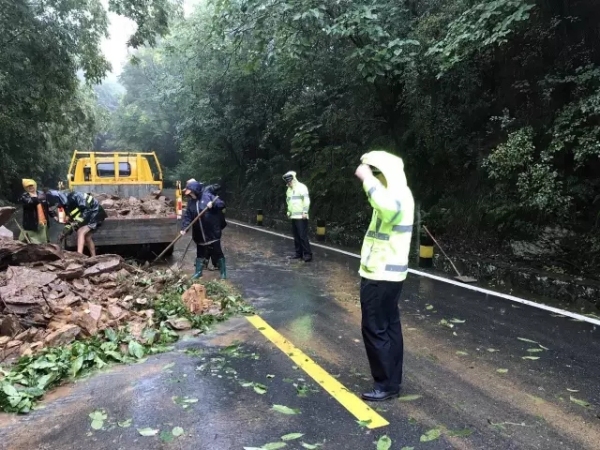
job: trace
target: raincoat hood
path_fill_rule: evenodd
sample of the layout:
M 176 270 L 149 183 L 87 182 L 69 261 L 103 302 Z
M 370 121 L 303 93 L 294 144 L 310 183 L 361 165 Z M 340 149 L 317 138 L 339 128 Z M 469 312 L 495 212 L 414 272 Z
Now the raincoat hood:
M 33 185 L 37 191 L 37 183 L 32 179 L 22 179 L 22 184 L 24 189 L 25 189 L 29 186 Z
M 282 176 L 282 177 L 287 184 L 287 182 L 286 178 L 292 177 L 292 184 L 294 184 L 298 181 L 296 175 L 297 175 L 295 171 L 289 171 Z
M 68 201 L 67 196 L 63 193 L 59 191 L 53 190 L 51 190 L 46 193 L 46 197 L 47 201 L 50 206 L 56 206 L 58 205 L 63 206 L 67 205 Z
M 399 157 L 385 151 L 377 150 L 364 154 L 361 158 L 362 163 L 376 168 L 382 173 L 386 180 L 388 188 L 393 190 L 399 188 L 407 186 L 407 182 L 404 170 L 403 160 Z
M 202 183 L 195 181 L 188 183 L 187 189 L 188 189 L 195 194 L 198 199 L 200 199 L 202 195 L 203 189 L 204 187 Z

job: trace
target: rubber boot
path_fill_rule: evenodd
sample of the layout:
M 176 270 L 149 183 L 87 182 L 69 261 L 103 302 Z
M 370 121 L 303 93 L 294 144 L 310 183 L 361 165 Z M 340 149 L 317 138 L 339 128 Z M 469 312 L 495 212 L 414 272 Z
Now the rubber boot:
M 226 267 L 225 259 L 224 257 L 220 259 L 219 258 L 218 264 L 220 271 L 220 277 L 221 279 L 225 279 L 227 278 Z
M 204 266 L 204 258 L 196 258 L 195 267 L 195 272 L 191 279 L 196 279 L 202 277 L 202 274 Z

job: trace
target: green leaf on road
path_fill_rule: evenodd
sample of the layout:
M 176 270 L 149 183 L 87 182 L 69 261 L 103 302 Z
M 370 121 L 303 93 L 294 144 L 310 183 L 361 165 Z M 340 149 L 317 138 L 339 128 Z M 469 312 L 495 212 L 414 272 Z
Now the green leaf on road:
M 377 443 L 377 450 L 388 450 L 391 448 L 392 440 L 386 435 L 380 437 Z
M 495 371 L 502 374 L 504 374 L 508 372 L 508 369 L 500 368 Z
M 538 344 L 538 342 L 530 339 L 519 337 L 517 339 L 524 342 Z
M 462 324 L 466 322 L 466 320 L 456 319 L 458 318 L 452 318 L 450 322 L 457 324 Z
M 176 437 L 182 436 L 184 433 L 184 429 L 181 427 L 174 427 L 172 431 L 172 435 Z
M 356 421 L 359 425 L 362 428 L 367 427 L 372 421 L 372 419 L 367 419 L 369 420 L 358 420 Z
M 422 397 L 421 395 L 413 394 L 411 395 L 407 395 L 399 397 L 398 400 L 403 402 L 407 402 L 416 400 Z
M 288 415 L 292 415 L 299 414 L 300 410 L 293 409 L 283 405 L 274 404 L 272 408 L 275 411 L 284 414 Z
M 588 408 L 590 405 L 591 404 L 586 401 L 575 398 L 572 396 L 570 396 L 570 401 L 585 408 Z
M 468 353 L 464 351 L 457 351 L 456 354 L 460 356 L 468 356 Z
M 441 435 L 441 430 L 439 429 L 432 429 L 428 431 L 425 434 L 420 437 L 420 442 L 429 442 L 438 439 Z
M 566 390 L 570 392 L 577 393 L 575 392 L 579 392 L 579 390 L 578 390 L 567 388 Z
M 543 349 L 539 348 L 531 348 L 526 350 L 528 351 L 526 352 L 533 353 L 543 352 Z
M 122 428 L 126 428 L 130 427 L 132 423 L 132 419 L 131 418 L 120 422 L 117 422 L 117 425 Z
M 431 305 L 427 305 L 426 308 L 426 310 L 432 310 L 434 307 Z
M 102 411 L 95 411 L 91 413 L 90 412 L 89 416 L 91 420 L 91 428 L 95 430 L 99 430 L 103 428 L 104 424 L 104 421 L 108 418 L 107 414 Z
M 84 361 L 84 360 L 83 356 L 79 356 L 72 362 L 71 367 L 71 376 L 75 378 L 82 368 Z
M 315 444 L 309 444 L 302 442 L 301 444 L 303 448 L 305 448 L 309 450 L 315 450 L 323 445 L 319 443 Z
M 173 362 L 168 364 L 163 367 L 163 370 L 166 371 L 170 369 L 175 366 L 175 363 Z
M 523 356 L 522 359 L 529 360 L 537 360 L 541 357 L 533 356 Z
M 448 432 L 448 435 L 454 437 L 469 437 L 472 433 L 473 435 L 473 430 L 468 429 L 465 429 L 461 430 L 452 430 Z
M 142 428 L 137 430 L 140 435 L 142 436 L 149 437 L 157 435 L 159 431 L 158 429 L 152 429 L 148 427 L 144 428 Z
M 402 450 L 414 450 L 414 447 L 410 446 L 412 447 L 405 446 L 400 449 Z
M 491 353 L 496 352 L 499 350 L 492 348 L 488 348 L 487 351 Z
M 130 355 L 134 356 L 138 359 L 141 359 L 144 355 L 144 349 L 142 345 L 136 341 L 133 340 L 129 342 L 128 349 Z
M 287 441 L 294 440 L 298 439 L 304 435 L 303 433 L 289 433 L 291 434 L 287 434 L 281 437 L 282 441 Z
M 173 441 L 174 439 L 174 437 L 171 432 L 166 431 L 162 431 L 159 436 L 162 442 L 169 443 Z
M 254 383 L 254 384 L 253 388 L 255 392 L 262 395 L 266 393 L 267 391 L 267 387 L 259 383 Z
M 283 448 L 287 446 L 287 444 L 283 442 L 271 442 L 273 443 L 268 443 L 263 446 L 262 449 L 265 450 L 277 450 Z
M 275 375 L 269 374 L 268 375 L 267 373 L 266 378 L 271 379 L 275 377 Z

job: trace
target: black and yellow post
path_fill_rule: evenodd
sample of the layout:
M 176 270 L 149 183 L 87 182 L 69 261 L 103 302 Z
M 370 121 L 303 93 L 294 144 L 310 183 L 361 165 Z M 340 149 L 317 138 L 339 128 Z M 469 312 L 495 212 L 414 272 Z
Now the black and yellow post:
M 419 262 L 419 267 L 425 268 L 429 268 L 433 267 L 433 260 L 434 252 L 433 241 L 428 235 L 424 234 L 420 237 Z
M 326 228 L 326 224 L 325 220 L 319 219 L 317 221 L 316 237 L 318 241 L 323 241 L 325 240 Z
M 262 209 L 258 209 L 257 211 L 256 222 L 258 226 L 263 226 L 263 218 L 264 218 Z

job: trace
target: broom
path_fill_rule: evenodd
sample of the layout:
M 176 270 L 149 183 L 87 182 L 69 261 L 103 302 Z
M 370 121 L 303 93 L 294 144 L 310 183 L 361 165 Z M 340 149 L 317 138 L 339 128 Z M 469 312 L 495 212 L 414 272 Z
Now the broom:
M 430 232 L 425 225 L 421 225 L 424 229 L 448 260 L 458 275 L 454 278 L 464 283 L 472 283 L 477 282 L 477 279 L 469 276 L 462 276 L 452 261 L 444 251 L 440 245 Z

